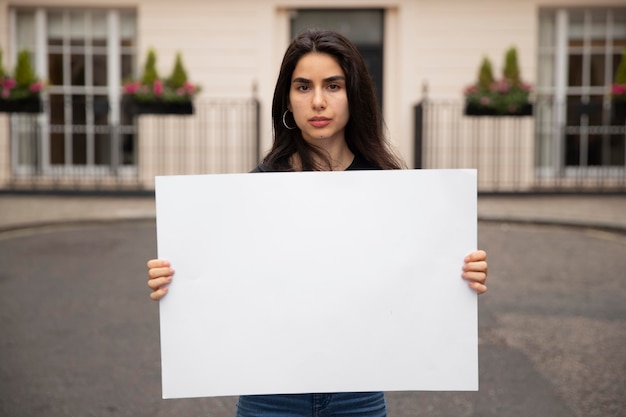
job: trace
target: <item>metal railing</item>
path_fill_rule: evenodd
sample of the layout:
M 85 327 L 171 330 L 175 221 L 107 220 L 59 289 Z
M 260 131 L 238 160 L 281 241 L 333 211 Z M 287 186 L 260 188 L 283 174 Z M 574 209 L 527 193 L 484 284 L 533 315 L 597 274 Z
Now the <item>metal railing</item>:
M 197 102 L 194 116 L 141 115 L 127 125 L 102 125 L 90 126 L 49 124 L 45 115 L 25 115 L 0 116 L 0 152 L 5 153 L 0 170 L 0 191 L 152 192 L 156 175 L 168 175 L 246 172 L 253 168 L 259 160 L 259 102 L 254 99 L 239 100 L 206 100 Z M 437 169 L 473 168 L 478 170 L 478 189 L 482 193 L 583 192 L 626 192 L 626 127 L 605 116 L 601 124 L 595 115 L 577 115 L 582 122 L 575 125 L 558 124 L 556 115 L 564 110 L 549 102 L 536 103 L 533 117 L 468 117 L 463 114 L 463 103 L 427 100 L 415 106 L 415 167 Z
M 426 100 L 414 107 L 415 132 L 414 162 L 416 168 L 437 169 L 455 169 L 465 168 L 478 169 L 478 192 L 489 193 L 616 193 L 626 192 L 626 125 L 618 124 L 614 117 L 596 115 L 572 114 L 572 108 L 560 108 L 557 104 L 546 101 L 535 103 L 533 116 L 464 116 L 464 104 L 457 101 L 440 101 Z M 566 120 L 569 126 L 557 120 Z M 558 114 L 566 116 L 559 119 Z
M 55 125 L 48 122 L 45 115 L 26 115 L 18 114 L 7 116 L 4 125 L 0 117 L 0 143 L 8 144 L 10 165 L 0 169 L 0 190 L 15 191 L 142 192 L 152 192 L 154 185 L 154 177 L 160 175 L 201 174 L 250 171 L 259 161 L 259 102 L 255 99 L 237 100 L 205 100 L 195 102 L 195 113 L 189 116 L 167 115 L 142 115 L 134 118 L 125 117 L 127 124 L 110 125 Z

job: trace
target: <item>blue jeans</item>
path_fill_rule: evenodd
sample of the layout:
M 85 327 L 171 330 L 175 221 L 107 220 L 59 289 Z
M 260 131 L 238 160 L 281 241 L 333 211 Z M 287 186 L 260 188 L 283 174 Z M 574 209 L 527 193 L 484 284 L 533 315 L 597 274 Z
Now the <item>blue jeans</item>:
M 319 394 L 293 394 L 242 396 L 238 400 L 236 417 L 363 417 L 386 417 L 386 405 L 383 392 L 373 392 L 369 393 L 341 393 Z

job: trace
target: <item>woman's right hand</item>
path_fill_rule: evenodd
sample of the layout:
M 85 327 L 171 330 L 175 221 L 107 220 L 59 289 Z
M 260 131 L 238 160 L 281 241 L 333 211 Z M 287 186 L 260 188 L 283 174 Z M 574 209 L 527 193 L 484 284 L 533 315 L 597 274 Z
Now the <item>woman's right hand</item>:
M 150 299 L 157 301 L 163 298 L 168 293 L 168 286 L 172 281 L 172 277 L 174 273 L 174 269 L 171 269 L 169 261 L 157 259 L 152 259 L 147 262 L 148 274 L 148 286 L 152 291 L 150 295 Z

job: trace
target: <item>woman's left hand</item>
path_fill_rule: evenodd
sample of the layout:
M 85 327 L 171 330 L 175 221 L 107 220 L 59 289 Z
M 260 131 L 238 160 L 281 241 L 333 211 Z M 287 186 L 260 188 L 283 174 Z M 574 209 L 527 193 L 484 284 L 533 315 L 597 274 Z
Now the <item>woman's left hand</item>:
M 479 294 L 484 294 L 487 290 L 486 282 L 488 270 L 488 265 L 486 261 L 487 255 L 485 251 L 481 250 L 474 251 L 465 257 L 463 269 L 462 278 L 468 281 L 468 285 Z

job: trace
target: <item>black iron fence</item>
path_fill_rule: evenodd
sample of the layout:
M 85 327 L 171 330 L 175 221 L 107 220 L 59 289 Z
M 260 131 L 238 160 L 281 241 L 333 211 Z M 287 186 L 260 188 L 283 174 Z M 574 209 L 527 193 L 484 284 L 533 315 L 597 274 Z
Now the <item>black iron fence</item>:
M 626 192 L 626 124 L 624 118 L 610 109 L 589 106 L 561 105 L 547 100 L 535 103 L 532 116 L 521 117 L 465 116 L 462 102 L 427 100 L 414 107 L 415 133 L 414 161 L 417 168 L 436 169 L 472 168 L 478 170 L 478 187 L 480 192 L 497 193 L 543 192 L 558 193 L 568 192 L 621 193 Z
M 119 124 L 55 124 L 45 114 L 23 115 L 0 116 L 0 152 L 4 153 L 7 164 L 0 168 L 0 190 L 17 191 L 132 191 L 153 191 L 155 175 L 166 175 L 246 172 L 256 166 L 259 156 L 259 102 L 254 99 L 237 100 L 207 100 L 195 102 L 195 113 L 189 116 L 169 115 L 142 115 L 134 118 L 123 113 Z
M 53 124 L 46 114 L 0 116 L 0 191 L 132 191 L 153 191 L 155 175 L 167 175 L 247 172 L 257 164 L 259 157 L 259 102 L 253 99 L 238 100 L 207 100 L 197 102 L 193 116 L 145 115 L 133 118 L 123 114 L 119 124 Z M 429 100 L 415 106 L 415 167 L 431 169 L 473 168 L 478 170 L 479 192 L 503 193 L 514 192 L 626 192 L 626 120 L 598 106 L 570 106 L 563 108 L 547 101 L 535 104 L 533 115 L 524 117 L 470 117 L 463 115 L 463 103 Z

